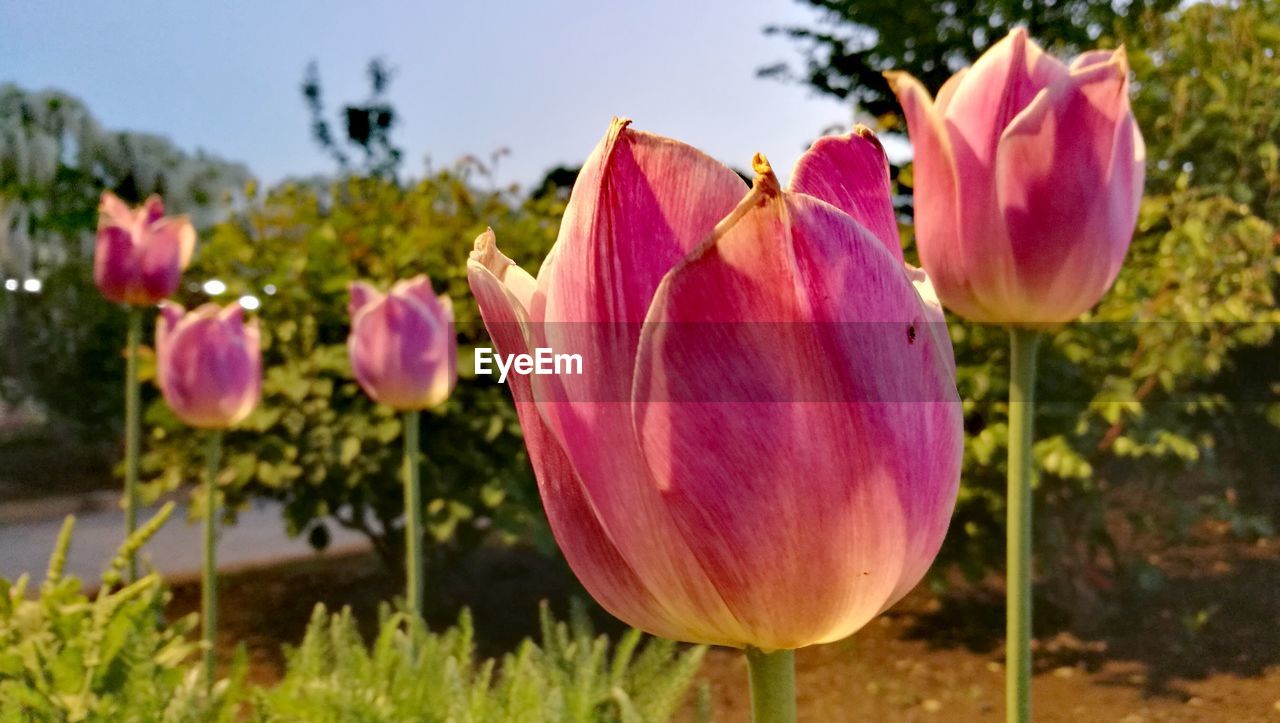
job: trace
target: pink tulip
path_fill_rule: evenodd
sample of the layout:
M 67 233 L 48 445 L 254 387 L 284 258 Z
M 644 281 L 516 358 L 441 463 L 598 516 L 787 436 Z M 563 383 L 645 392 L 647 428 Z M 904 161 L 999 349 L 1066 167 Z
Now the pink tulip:
M 196 239 L 194 228 L 186 216 L 165 217 L 163 202 L 158 196 L 152 196 L 139 208 L 131 209 L 108 190 L 101 197 L 94 263 L 94 280 L 103 295 L 113 301 L 139 306 L 152 305 L 171 295 L 177 290 L 182 272 L 190 262 Z
M 1128 65 L 1124 50 L 1086 52 L 1067 65 L 1047 54 L 1019 28 L 1014 30 L 970 67 L 951 77 L 932 101 L 920 82 L 905 73 L 887 74 L 904 109 L 914 150 L 915 217 L 920 258 L 945 306 L 974 321 L 1036 327 L 1068 322 L 1092 307 L 1112 284 L 1121 266 L 1135 226 L 1144 177 L 1145 147 L 1128 101 Z
M 236 303 L 224 308 L 210 302 L 188 313 L 177 303 L 165 302 L 161 307 L 156 336 L 157 380 L 166 401 L 175 414 L 189 425 L 200 428 L 221 429 L 231 427 L 246 418 L 261 399 L 262 369 L 259 332 L 256 318 L 245 324 L 243 309 Z
M 962 435 L 951 348 L 941 313 L 921 273 L 904 267 L 888 191 L 887 160 L 869 131 L 822 139 L 801 159 L 786 191 L 760 157 L 750 191 L 733 171 L 684 143 L 631 129 L 617 119 L 581 170 L 554 247 L 535 279 L 499 252 L 491 231 L 479 237 L 467 268 L 486 326 L 502 354 L 528 353 L 536 346 L 583 354 L 581 375 L 512 375 L 509 380 L 549 521 L 567 560 L 590 593 L 616 617 L 655 634 L 681 640 L 775 650 L 845 638 L 912 589 L 930 565 L 945 533 L 957 492 Z
M 350 359 L 357 380 L 366 393 L 376 401 L 403 411 L 425 409 L 439 404 L 448 398 L 457 380 L 456 365 L 457 350 L 451 299 L 446 295 L 435 296 L 427 276 L 419 276 L 412 279 L 397 282 L 385 296 L 364 282 L 351 283 L 349 308 L 352 321 L 348 347 Z

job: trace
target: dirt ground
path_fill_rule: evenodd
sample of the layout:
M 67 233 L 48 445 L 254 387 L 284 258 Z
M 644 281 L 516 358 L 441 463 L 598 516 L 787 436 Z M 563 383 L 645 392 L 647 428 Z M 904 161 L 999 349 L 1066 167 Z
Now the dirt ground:
M 1280 539 L 1244 543 L 1221 539 L 1164 552 L 1158 561 L 1168 580 L 1158 590 L 1120 598 L 1086 630 L 1048 629 L 1036 638 L 1035 719 L 1043 721 L 1280 721 Z M 964 589 L 939 599 L 920 589 L 871 625 L 843 642 L 801 650 L 797 656 L 801 721 L 996 721 L 1003 717 L 1002 620 L 1001 593 L 994 585 Z M 221 647 L 224 659 L 239 641 L 249 650 L 252 680 L 265 684 L 277 679 L 283 666 L 281 644 L 298 642 L 313 604 L 350 605 L 371 629 L 378 605 L 396 593 L 396 585 L 370 555 L 363 554 L 277 568 L 252 570 L 228 576 L 223 582 Z M 463 604 L 473 608 L 482 655 L 499 654 L 536 631 L 536 601 L 546 598 L 562 611 L 570 595 L 584 595 L 564 566 L 523 550 L 483 550 L 467 563 L 465 571 L 428 583 L 435 606 L 429 617 L 435 627 L 450 624 Z M 738 651 L 717 648 L 708 656 L 701 675 L 712 686 L 718 721 L 747 721 L 745 662 Z M 171 611 L 175 616 L 198 608 L 198 585 L 189 581 L 176 583 Z M 617 626 L 601 615 L 603 629 Z

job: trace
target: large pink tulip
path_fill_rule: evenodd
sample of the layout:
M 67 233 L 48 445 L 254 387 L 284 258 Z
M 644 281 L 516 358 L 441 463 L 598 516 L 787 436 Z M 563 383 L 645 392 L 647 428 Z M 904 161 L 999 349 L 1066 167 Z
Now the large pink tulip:
M 221 429 L 233 426 L 249 415 L 261 399 L 262 369 L 259 332 L 256 319 L 245 322 L 243 309 L 236 303 L 224 308 L 210 302 L 188 313 L 177 303 L 167 302 L 161 306 L 156 335 L 157 380 L 166 401 L 175 414 L 189 425 L 200 428 Z
M 1128 101 L 1128 65 L 1124 50 L 1086 52 L 1068 65 L 1047 54 L 1019 28 L 1013 31 L 971 66 L 950 78 L 933 101 L 918 80 L 902 72 L 887 75 L 904 109 L 915 154 L 915 216 L 920 257 L 944 305 L 970 320 L 1033 327 L 1049 326 L 1072 320 L 1094 305 L 1115 280 L 1131 240 L 1143 186 L 1145 147 Z
M 457 380 L 456 361 L 457 351 L 451 299 L 446 295 L 435 296 L 429 278 L 420 276 L 394 284 L 388 293 L 382 294 L 365 282 L 354 282 L 350 287 L 351 330 L 348 345 L 350 360 L 357 380 L 366 393 L 376 401 L 403 411 L 424 409 L 435 406 L 448 398 Z
M 194 228 L 186 216 L 165 217 L 162 199 L 153 195 L 139 208 L 131 209 L 114 194 L 108 191 L 101 196 L 94 262 L 94 281 L 103 295 L 113 301 L 139 306 L 153 305 L 177 291 L 182 272 L 190 262 L 196 239 Z
M 756 158 L 757 179 L 750 190 L 732 170 L 687 145 L 615 122 L 580 172 L 557 241 L 535 279 L 499 252 L 491 231 L 479 237 L 467 269 L 489 333 L 503 354 L 529 353 L 534 346 L 583 355 L 582 375 L 514 375 L 508 377 L 552 531 L 580 580 L 605 609 L 634 626 L 673 639 L 769 649 L 794 648 L 848 636 L 911 589 L 930 565 L 944 536 L 957 492 L 962 436 L 952 353 L 942 316 L 922 274 L 903 265 L 883 152 L 868 131 L 822 139 L 798 162 L 790 189 L 782 189 L 764 159 Z

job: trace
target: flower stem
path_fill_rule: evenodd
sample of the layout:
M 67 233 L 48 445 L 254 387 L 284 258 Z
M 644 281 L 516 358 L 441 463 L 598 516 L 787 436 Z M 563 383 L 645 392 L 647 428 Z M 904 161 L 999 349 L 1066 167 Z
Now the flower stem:
M 125 523 L 125 539 L 131 536 L 137 528 L 138 506 L 138 483 L 140 420 L 139 361 L 139 349 L 141 336 L 142 310 L 131 306 L 128 311 L 125 399 L 125 470 L 124 493 Z M 128 559 L 127 578 L 130 583 L 137 581 L 137 570 L 136 555 L 130 554 Z
M 410 611 L 418 618 L 422 617 L 424 604 L 422 499 L 421 495 L 420 472 L 419 411 L 410 409 L 404 413 L 404 489 L 406 556 L 406 577 L 407 603 Z
M 207 690 L 212 688 L 216 671 L 217 598 L 218 588 L 216 550 L 219 516 L 217 481 L 221 454 L 222 432 L 217 430 L 209 433 L 207 441 L 207 468 L 204 482 L 205 488 L 205 507 L 202 582 L 202 641 L 204 645 L 204 671 Z
M 751 692 L 752 723 L 794 723 L 796 719 L 796 698 L 794 650 L 783 650 L 767 653 L 756 648 L 748 647 L 746 651 Z
M 1011 370 L 1009 396 L 1007 506 L 1006 695 L 1006 722 L 1026 723 L 1031 720 L 1031 680 L 1032 664 L 1030 647 L 1032 611 L 1032 452 L 1036 358 L 1040 331 L 1011 328 Z

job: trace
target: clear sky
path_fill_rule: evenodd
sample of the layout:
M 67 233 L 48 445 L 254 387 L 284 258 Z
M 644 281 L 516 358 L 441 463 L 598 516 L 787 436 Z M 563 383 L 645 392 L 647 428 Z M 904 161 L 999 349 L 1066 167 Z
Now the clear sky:
M 756 77 L 757 67 L 798 55 L 787 39 L 761 33 L 765 24 L 811 23 L 814 13 L 790 0 L 718 0 L 445 2 L 293 0 L 87 3 L 62 0 L 0 0 L 0 79 L 35 89 L 57 87 L 83 99 L 106 128 L 161 132 L 189 150 L 200 148 L 245 163 L 265 181 L 332 170 L 332 165 L 312 144 L 299 86 L 308 61 L 318 61 L 328 104 L 365 99 L 365 65 L 373 55 L 386 59 L 397 71 L 390 93 L 402 119 L 396 138 L 407 151 L 405 170 L 418 173 L 426 156 L 438 167 L 468 153 L 483 157 L 502 147 L 511 150 L 499 169 L 499 180 L 530 183 L 556 163 L 579 163 L 603 134 L 612 115 L 630 116 L 637 127 L 682 139 L 739 168 L 748 168 L 752 152 L 763 151 L 782 172 L 823 128 L 852 122 L 850 109 L 803 88 Z

